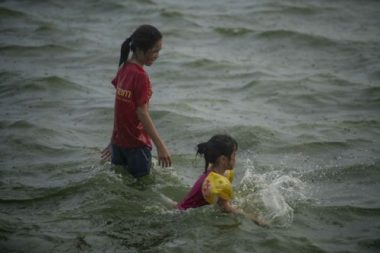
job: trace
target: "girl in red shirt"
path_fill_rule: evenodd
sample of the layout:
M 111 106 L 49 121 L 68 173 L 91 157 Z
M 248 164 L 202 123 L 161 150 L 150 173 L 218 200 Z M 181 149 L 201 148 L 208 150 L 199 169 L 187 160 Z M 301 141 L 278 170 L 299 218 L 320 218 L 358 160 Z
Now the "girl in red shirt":
M 152 141 L 157 148 L 159 165 L 163 167 L 167 167 L 171 166 L 171 157 L 166 146 L 160 137 L 154 125 L 149 112 L 149 101 L 152 95 L 152 90 L 149 78 L 143 67 L 146 66 L 151 66 L 158 57 L 162 46 L 162 35 L 158 29 L 150 25 L 142 25 L 136 29 L 132 35 L 124 41 L 121 47 L 121 51 L 118 71 L 112 83 L 116 90 L 115 102 L 114 126 L 110 144 L 102 151 L 102 159 L 107 160 L 111 159 L 113 164 L 122 165 L 136 178 L 149 174 L 151 166 L 151 157 Z M 130 59 L 128 58 L 131 50 L 132 54 Z

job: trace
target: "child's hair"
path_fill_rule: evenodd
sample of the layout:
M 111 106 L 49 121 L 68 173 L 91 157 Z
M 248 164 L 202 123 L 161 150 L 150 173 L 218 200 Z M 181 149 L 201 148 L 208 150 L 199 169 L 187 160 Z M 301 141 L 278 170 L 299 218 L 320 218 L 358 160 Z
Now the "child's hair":
M 224 135 L 218 134 L 220 135 L 214 135 L 209 141 L 201 143 L 197 145 L 197 154 L 204 155 L 205 163 L 205 172 L 206 172 L 210 164 L 214 164 L 218 158 L 219 157 L 223 155 L 229 158 L 230 158 L 233 152 L 238 149 L 238 144 L 236 140 L 230 136 L 228 135 Z
M 155 27 L 151 25 L 142 25 L 136 29 L 130 37 L 129 37 L 122 43 L 120 56 L 119 65 L 120 67 L 126 60 L 127 62 L 129 54 L 130 50 L 134 53 L 137 47 L 145 53 L 155 45 L 158 41 L 162 39 L 162 35 L 160 31 Z

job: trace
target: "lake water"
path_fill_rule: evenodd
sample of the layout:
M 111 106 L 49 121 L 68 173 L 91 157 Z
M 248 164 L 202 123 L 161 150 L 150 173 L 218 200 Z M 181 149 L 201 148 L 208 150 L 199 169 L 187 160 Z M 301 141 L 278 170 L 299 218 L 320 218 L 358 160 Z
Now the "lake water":
M 320 252 L 380 252 L 380 2 L 376 1 L 226 0 L 191 1 L 177 0 L 112 0 L 108 1 L 2 0 L 0 7 L 0 252 Z M 138 26 L 146 23 L 156 25 L 164 35 L 163 48 L 159 60 L 151 67 L 146 67 L 151 79 L 154 91 L 150 106 L 151 114 L 160 134 L 172 154 L 173 167 L 168 169 L 154 168 L 151 176 L 138 183 L 120 168 L 100 160 L 100 152 L 109 141 L 113 124 L 114 89 L 110 82 L 116 72 L 121 42 Z M 268 229 L 259 227 L 244 217 L 225 214 L 212 206 L 181 212 L 170 207 L 168 200 L 180 201 L 203 170 L 203 160 L 195 157 L 195 146 L 217 133 L 228 133 L 237 139 L 239 146 L 234 184 L 235 204 L 247 212 L 256 212 L 271 225 Z

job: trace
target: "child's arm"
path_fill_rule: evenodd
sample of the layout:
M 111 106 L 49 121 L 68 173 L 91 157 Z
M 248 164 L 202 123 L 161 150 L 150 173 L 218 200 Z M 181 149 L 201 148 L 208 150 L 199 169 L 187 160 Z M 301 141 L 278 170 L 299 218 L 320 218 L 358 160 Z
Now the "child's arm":
M 258 225 L 264 227 L 268 227 L 268 225 L 260 219 L 254 214 L 250 214 L 246 213 L 242 210 L 234 207 L 230 204 L 230 201 L 225 200 L 221 198 L 218 199 L 218 204 L 222 209 L 224 211 L 229 213 L 240 214 L 241 214 L 252 220 Z
M 169 153 L 165 145 L 161 139 L 154 125 L 149 113 L 147 104 L 145 104 L 137 107 L 137 114 L 138 118 L 142 123 L 144 127 L 145 130 L 152 139 L 157 149 L 158 154 L 159 164 L 163 167 L 170 167 L 171 165 L 171 158 Z
M 241 214 L 241 211 L 238 209 L 234 207 L 230 204 L 230 201 L 225 200 L 221 198 L 218 198 L 218 202 L 217 202 L 219 206 L 220 206 L 222 210 L 228 213 Z

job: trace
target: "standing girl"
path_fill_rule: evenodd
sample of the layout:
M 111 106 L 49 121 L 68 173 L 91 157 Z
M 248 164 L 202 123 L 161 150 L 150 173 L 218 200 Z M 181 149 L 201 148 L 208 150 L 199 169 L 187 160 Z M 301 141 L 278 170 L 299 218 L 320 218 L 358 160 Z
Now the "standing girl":
M 123 165 L 134 177 L 138 178 L 149 174 L 151 166 L 151 157 L 152 141 L 157 148 L 159 165 L 163 167 L 167 167 L 171 166 L 171 158 L 166 146 L 160 137 L 154 125 L 149 112 L 149 101 L 152 95 L 152 90 L 149 78 L 143 67 L 150 66 L 158 59 L 162 44 L 162 35 L 158 29 L 150 25 L 142 25 L 135 30 L 133 34 L 122 43 L 118 71 L 112 83 L 116 90 L 115 101 L 114 127 L 110 144 L 102 151 L 102 159 L 109 160 L 112 158 L 112 163 L 118 165 Z M 128 59 L 130 51 L 132 51 L 132 57 Z
M 235 139 L 227 135 L 215 135 L 208 141 L 197 145 L 197 154 L 204 155 L 205 165 L 205 170 L 195 183 L 190 191 L 186 196 L 177 206 L 178 209 L 183 210 L 200 207 L 205 205 L 217 203 L 223 211 L 231 213 L 242 214 L 254 220 L 259 225 L 265 225 L 262 221 L 257 218 L 256 215 L 245 213 L 230 204 L 233 197 L 232 185 L 233 175 L 233 171 L 236 161 L 236 153 L 238 145 Z

